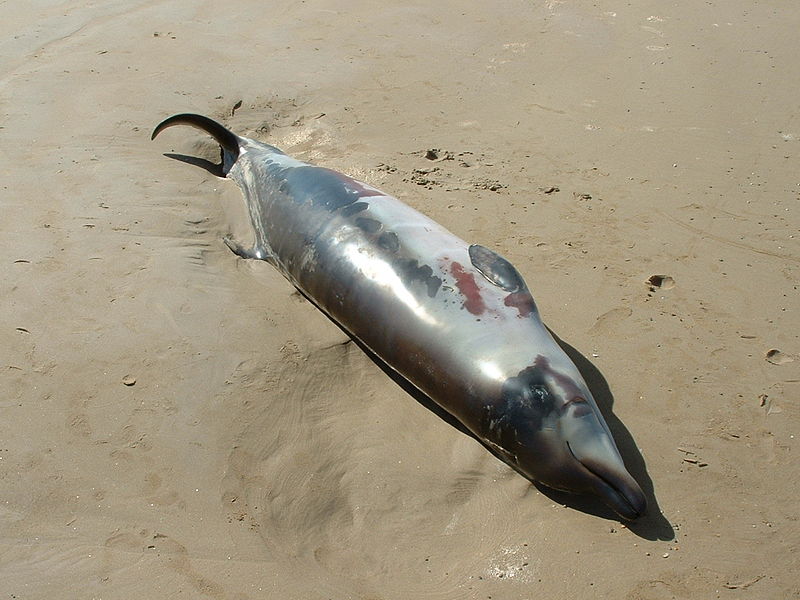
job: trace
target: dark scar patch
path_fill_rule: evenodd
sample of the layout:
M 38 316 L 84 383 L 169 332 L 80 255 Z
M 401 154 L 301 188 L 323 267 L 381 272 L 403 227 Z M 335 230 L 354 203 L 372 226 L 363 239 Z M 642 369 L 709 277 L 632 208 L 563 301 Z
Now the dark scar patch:
M 368 203 L 364 202 L 356 202 L 341 209 L 340 214 L 346 217 L 352 216 L 352 215 L 367 209 L 369 207 Z
M 506 306 L 512 307 L 517 309 L 519 313 L 519 317 L 526 317 L 537 310 L 534 300 L 529 291 L 524 290 L 515 292 L 514 292 L 505 297 L 504 302 Z
M 382 222 L 366 217 L 356 217 L 355 222 L 356 226 L 368 233 L 373 234 L 378 232 L 382 227 Z
M 399 259 L 394 262 L 395 268 L 404 283 L 408 283 L 412 281 L 418 281 L 427 287 L 428 296 L 432 298 L 435 297 L 442 283 L 441 277 L 434 276 L 432 268 L 428 265 L 419 265 L 418 261 L 414 259 Z
M 485 247 L 478 245 L 471 245 L 468 250 L 471 261 L 474 267 L 490 282 L 508 292 L 514 292 L 525 288 L 525 284 L 521 276 L 513 265 L 504 258 L 495 252 Z
M 391 253 L 396 253 L 399 249 L 400 244 L 398 236 L 393 232 L 383 232 L 378 238 L 377 242 L 379 246 Z
M 485 313 L 486 307 L 478 286 L 472 273 L 466 272 L 461 264 L 457 262 L 453 262 L 451 266 L 451 271 L 456 281 L 456 286 L 465 298 L 463 306 L 473 315 L 479 315 Z

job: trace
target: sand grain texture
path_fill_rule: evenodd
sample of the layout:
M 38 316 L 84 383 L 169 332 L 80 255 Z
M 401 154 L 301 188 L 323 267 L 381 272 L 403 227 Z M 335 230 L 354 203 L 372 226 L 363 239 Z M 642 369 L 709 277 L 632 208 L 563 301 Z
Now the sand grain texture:
M 0 323 L 0 594 L 3 598 L 442 599 L 468 598 L 781 599 L 800 597 L 797 506 L 800 364 L 798 116 L 800 9 L 781 3 L 550 1 L 499 4 L 326 2 L 147 2 L 31 2 L 8 5 L 0 29 L 0 156 L 3 161 Z M 495 248 L 514 262 L 530 284 L 546 322 L 573 351 L 607 414 L 627 462 L 650 496 L 652 515 L 627 528 L 594 501 L 542 493 L 406 393 L 267 265 L 240 261 L 220 241 L 225 234 L 248 235 L 245 215 L 236 185 L 166 153 L 216 160 L 215 144 L 193 129 L 172 129 L 150 143 L 151 127 L 168 115 L 186 110 L 210 115 L 242 133 L 375 184 L 423 211 L 465 239 Z M 653 285 L 652 275 L 671 278 L 670 285 Z

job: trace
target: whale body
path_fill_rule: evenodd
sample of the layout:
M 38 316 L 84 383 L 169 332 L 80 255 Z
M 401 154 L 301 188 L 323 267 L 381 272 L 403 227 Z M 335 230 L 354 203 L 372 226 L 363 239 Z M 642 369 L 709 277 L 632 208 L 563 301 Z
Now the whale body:
M 226 238 L 227 245 L 240 257 L 268 261 L 314 304 L 386 364 L 460 422 L 493 453 L 529 479 L 559 490 L 595 494 L 624 519 L 634 519 L 645 513 L 646 501 L 641 489 L 625 467 L 611 433 L 578 369 L 544 326 L 528 286 L 514 265 L 487 247 L 467 243 L 417 210 L 369 185 L 327 168 L 304 163 L 265 143 L 237 135 L 211 119 L 199 115 L 179 114 L 166 119 L 153 130 L 152 139 L 170 125 L 190 125 L 211 134 L 221 146 L 223 173 L 242 189 L 254 233 L 254 243 L 248 246 Z

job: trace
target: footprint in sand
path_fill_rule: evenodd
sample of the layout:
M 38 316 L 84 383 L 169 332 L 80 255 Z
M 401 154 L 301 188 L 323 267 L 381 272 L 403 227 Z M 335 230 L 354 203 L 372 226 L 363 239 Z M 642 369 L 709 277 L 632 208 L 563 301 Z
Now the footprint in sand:
M 657 289 L 667 290 L 675 287 L 675 280 L 670 276 L 657 274 L 650 276 L 645 283 L 650 286 L 650 292 L 654 291 Z
M 794 357 L 781 351 L 781 350 L 773 348 L 769 350 L 765 353 L 765 359 L 772 364 L 777 365 L 781 365 L 793 362 L 794 361 Z
M 597 318 L 595 323 L 590 330 L 597 334 L 607 334 L 611 333 L 624 321 L 632 315 L 632 309 L 628 307 L 619 307 L 610 310 L 604 313 Z

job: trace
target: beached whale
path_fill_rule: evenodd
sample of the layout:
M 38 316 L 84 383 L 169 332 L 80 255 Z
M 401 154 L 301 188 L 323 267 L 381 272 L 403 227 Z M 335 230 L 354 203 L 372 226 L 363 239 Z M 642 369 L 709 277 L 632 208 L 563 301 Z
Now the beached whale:
M 639 486 L 625 468 L 609 429 L 579 371 L 544 326 L 527 285 L 513 264 L 486 247 L 468 244 L 426 216 L 376 188 L 328 168 L 306 164 L 269 145 L 234 134 L 215 121 L 199 115 L 179 114 L 166 119 L 153 130 L 152 139 L 170 125 L 190 125 L 209 133 L 221 145 L 223 173 L 242 188 L 256 240 L 249 246 L 226 239 L 228 246 L 241 257 L 268 261 L 326 314 L 404 378 L 463 424 L 477 439 L 529 479 L 559 490 L 598 495 L 623 518 L 634 519 L 645 513 L 646 500 Z

